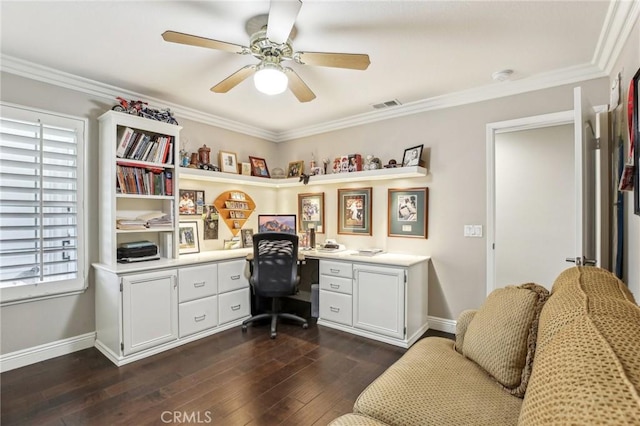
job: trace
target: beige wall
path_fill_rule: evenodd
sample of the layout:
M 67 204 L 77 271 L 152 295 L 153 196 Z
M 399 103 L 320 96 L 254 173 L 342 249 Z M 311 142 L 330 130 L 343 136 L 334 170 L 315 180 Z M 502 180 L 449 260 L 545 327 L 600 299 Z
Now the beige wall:
M 623 251 L 623 280 L 628 284 L 636 299 L 636 301 L 640 301 L 640 216 L 633 214 L 633 198 L 632 193 L 626 192 L 624 198 L 625 208 L 624 225 L 626 238 Z M 621 72 L 622 80 L 622 102 L 627 102 L 629 84 L 634 75 L 640 67 L 640 21 L 637 21 L 628 40 L 619 57 L 613 69 L 613 74 L 611 80 L 613 83 L 617 74 Z M 624 136 L 625 156 L 629 149 L 629 140 L 628 135 L 625 131 Z M 627 122 L 625 121 L 625 130 L 627 127 Z
M 419 254 L 433 256 L 429 277 L 429 316 L 455 320 L 462 310 L 479 307 L 486 295 L 486 238 L 463 238 L 463 225 L 468 224 L 486 225 L 486 123 L 494 122 L 573 109 L 573 88 L 576 84 L 483 102 L 413 115 L 323 134 L 279 144 L 280 153 L 288 158 L 310 160 L 312 151 L 316 159 L 350 153 L 375 154 L 385 163 L 391 158 L 399 160 L 405 148 L 423 143 L 427 152 L 429 174 L 426 178 L 403 181 L 384 181 L 376 186 L 373 195 L 374 236 L 339 236 L 338 240 L 351 247 L 381 247 L 389 251 Z M 406 238 L 386 238 L 387 187 L 429 186 L 429 238 L 425 240 Z M 329 237 L 336 237 L 336 187 L 351 187 L 370 186 L 366 183 L 322 186 L 316 190 L 325 191 Z M 594 105 L 606 104 L 608 100 L 608 78 L 579 83 Z M 294 190 L 281 192 L 282 206 L 295 202 Z M 309 184 L 308 192 L 316 192 Z

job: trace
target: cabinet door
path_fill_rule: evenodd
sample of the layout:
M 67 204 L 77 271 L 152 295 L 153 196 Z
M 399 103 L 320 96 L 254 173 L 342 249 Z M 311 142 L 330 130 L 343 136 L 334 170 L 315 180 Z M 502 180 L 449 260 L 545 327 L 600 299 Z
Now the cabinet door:
M 175 269 L 157 272 L 138 274 L 122 277 L 123 293 L 123 351 L 125 356 L 146 349 L 177 339 L 178 331 L 177 273 Z
M 354 327 L 370 331 L 375 333 L 402 339 L 405 337 L 405 270 L 401 268 L 391 268 L 360 264 L 354 265 L 355 275 L 353 286 L 353 313 Z

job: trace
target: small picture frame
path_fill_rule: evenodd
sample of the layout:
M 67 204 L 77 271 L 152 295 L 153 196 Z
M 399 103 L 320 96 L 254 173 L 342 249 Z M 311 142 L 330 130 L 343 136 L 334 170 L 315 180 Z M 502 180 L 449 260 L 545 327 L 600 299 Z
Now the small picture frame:
M 240 171 L 241 175 L 251 176 L 252 169 L 251 167 L 251 163 L 247 162 L 241 162 L 240 165 Z
M 428 236 L 428 188 L 424 187 L 420 188 L 396 189 L 388 189 L 388 237 L 405 237 L 422 238 L 426 239 Z
M 228 173 L 238 174 L 238 166 L 236 153 L 225 151 L 219 150 L 219 166 L 221 171 Z
M 248 248 L 253 247 L 253 229 L 249 228 L 250 229 L 242 229 L 241 232 L 241 237 L 242 245 L 244 248 Z
M 199 253 L 200 250 L 199 245 L 199 239 L 197 221 L 181 221 L 179 224 L 179 254 L 186 254 Z
M 324 192 L 319 193 L 308 193 L 298 194 L 298 215 L 299 221 L 298 228 L 298 232 L 304 232 L 312 227 L 316 229 L 316 233 L 324 233 Z
M 372 235 L 372 187 L 367 188 L 345 189 L 338 189 L 338 234 L 365 235 Z
M 179 215 L 202 215 L 204 211 L 204 207 L 205 193 L 204 191 L 184 189 L 179 189 L 179 202 L 178 206 L 179 210 Z
M 403 153 L 402 167 L 414 166 L 418 166 L 420 165 L 423 148 L 423 144 L 406 149 Z
M 256 157 L 249 156 L 251 167 L 251 172 L 252 176 L 264 177 L 265 178 L 270 178 L 270 174 L 265 159 Z
M 242 247 L 242 243 L 241 240 L 236 237 L 233 238 L 229 240 L 224 240 L 223 247 L 224 250 L 227 250 L 238 249 Z
M 298 177 L 303 173 L 304 167 L 304 161 L 300 160 L 301 161 L 296 161 L 290 162 L 288 166 L 287 177 L 290 178 L 294 177 Z

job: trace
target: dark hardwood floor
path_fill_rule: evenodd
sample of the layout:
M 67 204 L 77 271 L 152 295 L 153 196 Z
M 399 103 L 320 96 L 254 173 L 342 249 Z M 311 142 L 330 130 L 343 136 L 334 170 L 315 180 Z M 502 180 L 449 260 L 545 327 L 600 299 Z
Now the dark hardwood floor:
M 1 425 L 135 425 L 158 424 L 267 425 L 324 425 L 344 413 L 351 412 L 354 401 L 361 391 L 407 350 L 312 324 L 306 331 L 294 324 L 279 323 L 277 339 L 269 339 L 268 324 L 259 324 L 244 333 L 238 327 L 118 368 L 94 348 L 81 351 L 4 373 L 0 376 L 1 390 Z M 425 335 L 452 336 L 445 333 L 428 331 Z

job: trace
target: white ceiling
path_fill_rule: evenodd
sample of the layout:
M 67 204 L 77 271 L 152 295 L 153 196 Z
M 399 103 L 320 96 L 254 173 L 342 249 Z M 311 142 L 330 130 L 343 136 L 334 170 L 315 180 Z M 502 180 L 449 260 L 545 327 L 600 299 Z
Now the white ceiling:
M 371 66 L 365 71 L 306 66 L 288 62 L 316 94 L 317 98 L 309 103 L 299 103 L 290 91 L 271 97 L 257 92 L 249 78 L 226 94 L 213 93 L 208 89 L 244 65 L 258 62 L 254 57 L 165 42 L 161 37 L 162 31 L 172 30 L 248 46 L 245 22 L 254 15 L 269 13 L 269 1 L 43 1 L 3 1 L 1 5 L 1 50 L 4 57 L 31 62 L 119 88 L 125 96 L 135 94 L 162 106 L 168 105 L 180 112 L 192 111 L 265 131 L 278 139 L 278 134 L 373 113 L 372 104 L 395 99 L 410 105 L 452 93 L 537 79 L 583 67 L 596 68 L 604 37 L 612 25 L 607 19 L 610 1 L 347 1 L 305 0 L 296 22 L 297 36 L 292 42 L 295 50 L 370 54 Z M 513 82 L 497 83 L 491 80 L 491 73 L 507 68 L 514 69 Z

